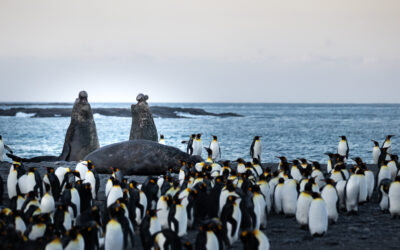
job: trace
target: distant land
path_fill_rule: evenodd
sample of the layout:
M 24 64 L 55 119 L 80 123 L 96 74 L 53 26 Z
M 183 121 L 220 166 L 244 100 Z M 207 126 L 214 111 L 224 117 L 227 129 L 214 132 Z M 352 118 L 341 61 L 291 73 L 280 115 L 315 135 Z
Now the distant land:
M 187 118 L 182 114 L 187 114 L 195 116 L 204 116 L 227 117 L 242 117 L 242 115 L 230 112 L 228 113 L 216 113 L 208 112 L 203 109 L 197 108 L 184 108 L 174 107 L 154 106 L 150 106 L 151 110 L 154 117 L 165 118 Z M 31 118 L 50 117 L 70 117 L 72 109 L 73 108 L 24 108 L 0 109 L 0 116 L 15 116 L 19 113 L 32 114 Z M 99 114 L 105 116 L 127 117 L 131 117 L 131 110 L 126 108 L 93 108 L 92 110 L 93 114 Z M 64 104 L 57 103 L 54 105 L 62 105 Z M 45 105 L 53 105 L 50 103 L 46 103 Z M 21 103 L 17 103 L 20 105 L 26 105 Z M 36 103 L 33 105 L 42 105 Z M 10 104 L 1 104 L 4 105 L 12 105 Z

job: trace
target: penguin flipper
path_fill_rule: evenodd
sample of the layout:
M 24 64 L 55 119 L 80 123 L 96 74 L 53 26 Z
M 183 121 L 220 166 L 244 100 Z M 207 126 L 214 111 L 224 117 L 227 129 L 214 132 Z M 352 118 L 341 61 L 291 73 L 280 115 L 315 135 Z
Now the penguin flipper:
M 12 154 L 13 154 L 13 152 L 10 147 L 4 144 L 4 148 Z
M 22 158 L 18 157 L 19 156 L 14 155 L 11 153 L 6 153 L 6 155 L 14 161 L 18 162 L 22 162 Z

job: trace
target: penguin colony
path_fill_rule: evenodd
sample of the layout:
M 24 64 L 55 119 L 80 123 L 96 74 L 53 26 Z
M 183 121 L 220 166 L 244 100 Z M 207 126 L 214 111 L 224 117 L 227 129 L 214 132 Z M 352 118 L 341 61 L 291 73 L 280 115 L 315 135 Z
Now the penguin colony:
M 165 175 L 157 177 L 151 176 L 140 184 L 123 176 L 119 169 L 113 168 L 104 190 L 100 190 L 99 177 L 91 161 L 80 161 L 74 169 L 64 167 L 52 168 L 48 167 L 45 175 L 41 177 L 36 168 L 25 168 L 21 162 L 13 162 L 10 167 L 7 182 L 8 205 L 2 207 L 0 214 L 0 237 L 4 249 L 108 249 L 116 250 L 133 248 L 137 243 L 144 249 L 228 249 L 237 241 L 242 241 L 244 249 L 269 249 L 270 245 L 268 238 L 261 230 L 267 228 L 269 214 L 274 213 L 295 218 L 301 227 L 309 231 L 312 236 L 322 236 L 327 233 L 329 225 L 337 222 L 339 215 L 358 213 L 359 206 L 370 201 L 374 188 L 379 191 L 379 207 L 384 212 L 388 212 L 394 218 L 400 218 L 400 174 L 397 154 L 391 154 L 390 134 L 381 148 L 374 140 L 373 159 L 380 169 L 376 176 L 359 157 L 351 159 L 356 163 L 350 167 L 346 165 L 349 149 L 346 137 L 342 136 L 336 153 L 328 153 L 327 173 L 323 173 L 319 163 L 300 158 L 290 161 L 284 156 L 278 157 L 280 161 L 276 171 L 261 166 L 262 147 L 259 135 L 254 138 L 250 151 L 252 162 L 239 158 L 232 165 L 230 161 L 217 162 L 221 155 L 218 138 L 214 135 L 210 146 L 205 148 L 208 156 L 206 161 L 190 165 L 180 161 L 181 168 L 178 173 L 173 173 L 171 168 Z M 187 147 L 189 154 L 202 154 L 201 133 L 190 137 Z M 188 229 L 196 229 L 197 237 L 184 243 L 181 238 L 186 235 Z M 100 191 L 105 193 L 105 202 L 95 201 Z M 139 235 L 141 242 L 134 242 L 134 234 Z

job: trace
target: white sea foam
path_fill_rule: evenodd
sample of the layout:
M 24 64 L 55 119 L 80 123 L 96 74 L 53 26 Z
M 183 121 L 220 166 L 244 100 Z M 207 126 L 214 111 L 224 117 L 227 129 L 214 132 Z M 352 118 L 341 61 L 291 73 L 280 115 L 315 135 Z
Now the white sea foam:
M 95 118 L 102 118 L 107 117 L 98 113 L 94 113 L 93 116 Z
M 183 112 L 179 112 L 175 111 L 174 113 L 178 116 L 188 118 L 204 118 L 211 117 L 213 116 L 203 115 L 194 115 L 189 113 Z
M 15 116 L 16 117 L 31 117 L 37 114 L 35 113 L 31 113 L 17 112 Z

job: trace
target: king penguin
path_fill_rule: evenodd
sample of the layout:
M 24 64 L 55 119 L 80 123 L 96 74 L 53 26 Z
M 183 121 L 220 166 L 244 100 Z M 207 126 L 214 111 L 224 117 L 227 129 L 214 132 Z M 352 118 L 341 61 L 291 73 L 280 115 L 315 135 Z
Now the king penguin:
M 213 161 L 217 161 L 221 156 L 221 152 L 220 147 L 217 136 L 213 135 L 213 140 L 211 142 L 209 147 L 212 151 L 212 159 Z
M 270 245 L 268 237 L 261 231 L 256 229 L 257 230 L 251 231 L 246 231 L 242 232 L 241 237 L 240 237 L 243 243 L 243 249 L 246 250 L 268 250 L 270 249 Z
M 123 250 L 124 248 L 124 233 L 121 225 L 116 219 L 112 218 L 107 224 L 106 227 L 104 243 L 104 249 L 107 250 Z
M 286 216 L 294 216 L 296 213 L 296 206 L 298 194 L 297 187 L 298 186 L 296 180 L 292 179 L 289 179 L 284 182 L 284 185 L 282 191 L 282 207 L 283 211 Z
M 307 228 L 308 224 L 308 214 L 311 203 L 313 201 L 312 192 L 312 184 L 309 182 L 305 184 L 305 186 L 304 191 L 300 193 L 300 194 L 297 201 L 296 208 L 296 219 L 299 224 L 300 224 L 301 228 Z
M 193 155 L 196 155 L 201 156 L 202 154 L 203 144 L 201 138 L 201 134 L 197 134 L 195 139 L 193 141 Z
M 348 143 L 346 136 L 341 136 L 340 135 L 341 139 L 338 145 L 338 151 L 337 149 L 338 154 L 344 157 L 346 158 L 344 159 L 348 159 L 349 152 L 349 148 Z
M 373 164 L 378 164 L 378 160 L 381 153 L 380 147 L 379 146 L 379 142 L 375 141 L 376 140 L 371 140 L 374 144 L 373 151 L 372 149 Z
M 260 136 L 255 136 L 251 145 L 250 150 L 250 154 L 251 158 L 257 158 L 261 164 L 261 162 L 262 146 L 260 138 L 262 137 Z
M 327 179 L 326 182 L 327 183 L 322 190 L 321 195 L 322 199 L 325 201 L 327 209 L 328 214 L 328 218 L 331 223 L 335 223 L 338 219 L 339 214 L 338 207 L 339 199 L 337 190 L 336 190 L 334 181 L 331 179 Z
M 309 209 L 308 218 L 308 224 L 310 233 L 313 237 L 318 236 L 322 236 L 327 232 L 328 228 L 328 213 L 325 201 L 321 198 L 319 194 L 314 192 L 313 195 L 313 201 L 312 201 Z
M 357 214 L 358 212 L 358 200 L 360 188 L 358 175 L 352 174 L 348 180 L 347 181 L 345 189 L 345 199 L 346 209 L 349 215 L 350 214 Z
M 387 152 L 389 155 L 386 155 L 386 160 L 388 161 L 390 160 L 390 154 L 392 153 L 391 142 L 391 138 L 395 135 L 387 135 L 384 142 L 383 143 L 381 148 L 387 148 Z

